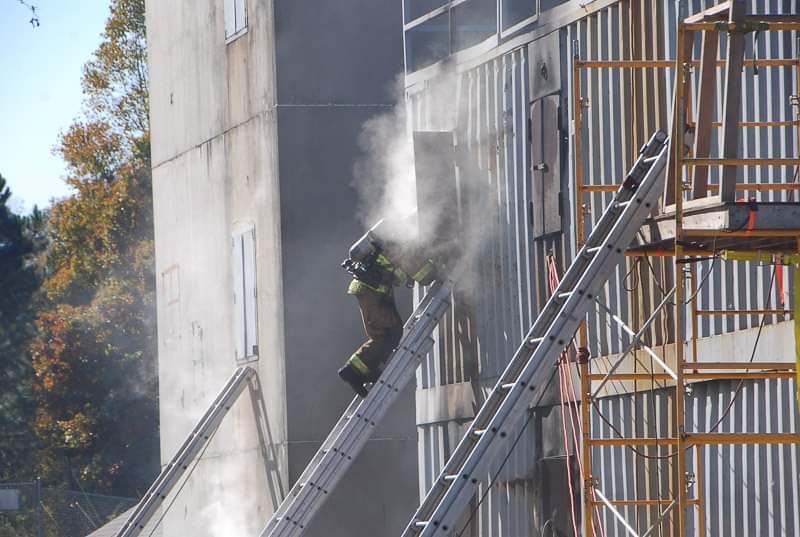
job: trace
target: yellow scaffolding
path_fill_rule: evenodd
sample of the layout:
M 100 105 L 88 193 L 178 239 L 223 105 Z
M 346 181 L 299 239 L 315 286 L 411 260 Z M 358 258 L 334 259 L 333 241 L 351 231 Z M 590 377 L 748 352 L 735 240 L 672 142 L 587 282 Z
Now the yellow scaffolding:
M 791 315 L 792 311 L 777 308 L 725 309 L 699 309 L 694 263 L 687 271 L 691 283 L 689 299 L 689 320 L 682 304 L 687 300 L 682 259 L 721 253 L 703 244 L 692 244 L 693 239 L 720 236 L 740 239 L 743 244 L 755 238 L 795 237 L 800 251 L 800 228 L 721 231 L 690 229 L 684 226 L 684 202 L 687 196 L 696 199 L 706 197 L 712 190 L 719 200 L 730 200 L 733 192 L 750 191 L 764 192 L 800 190 L 800 183 L 733 183 L 737 166 L 800 166 L 799 158 L 737 158 L 738 129 L 765 127 L 795 128 L 800 140 L 800 120 L 740 121 L 740 78 L 741 67 L 793 66 L 800 89 L 800 58 L 745 60 L 743 39 L 746 32 L 800 30 L 800 15 L 746 15 L 743 1 L 723 3 L 678 22 L 675 60 L 619 60 L 587 61 L 574 54 L 572 66 L 574 124 L 576 243 L 580 249 L 585 238 L 585 196 L 590 193 L 615 191 L 619 185 L 588 185 L 584 183 L 582 160 L 582 114 L 586 104 L 580 92 L 582 72 L 593 69 L 673 69 L 676 76 L 671 140 L 683 140 L 686 130 L 695 129 L 695 140 L 711 140 L 711 129 L 723 129 L 723 158 L 708 158 L 708 143 L 695 144 L 693 156 L 684 155 L 684 143 L 673 143 L 665 201 L 674 211 L 674 238 L 672 247 L 654 250 L 632 249 L 628 255 L 672 257 L 675 282 L 674 333 L 675 371 L 608 373 L 593 372 L 591 359 L 579 362 L 581 394 L 581 418 L 583 425 L 582 465 L 585 470 L 583 492 L 583 515 L 584 537 L 593 536 L 593 513 L 595 508 L 605 506 L 666 506 L 675 536 L 685 536 L 689 507 L 695 507 L 699 522 L 696 535 L 704 535 L 703 473 L 701 451 L 705 445 L 800 443 L 800 434 L 793 432 L 765 433 L 729 433 L 685 431 L 684 401 L 686 381 L 714 380 L 789 379 L 799 374 L 794 362 L 699 362 L 697 348 L 698 318 L 706 316 L 747 315 Z M 597 438 L 592 436 L 591 421 L 593 403 L 592 382 L 634 381 L 633 393 L 637 391 L 636 381 L 674 383 L 672 417 L 677 434 L 664 438 Z M 673 445 L 674 471 L 667 478 L 673 480 L 673 498 L 597 499 L 592 471 L 592 447 L 650 445 Z M 709 89 L 719 67 L 728 70 L 723 122 L 712 121 L 714 91 Z M 697 120 L 691 118 L 690 86 L 691 67 L 698 68 L 707 88 L 699 90 Z M 688 496 L 687 458 L 693 449 L 696 478 L 693 497 Z M 717 42 L 722 31 L 729 34 L 727 60 L 717 59 Z M 723 166 L 723 178 L 720 185 L 707 184 L 708 166 Z M 703 37 L 703 58 L 694 61 L 691 53 L 696 35 Z M 579 331 L 579 344 L 585 347 L 587 343 L 587 328 L 584 322 Z M 691 361 L 685 358 L 684 341 L 691 350 Z M 686 171 L 690 171 L 691 182 L 683 181 Z M 691 329 L 691 338 L 686 333 L 688 325 Z

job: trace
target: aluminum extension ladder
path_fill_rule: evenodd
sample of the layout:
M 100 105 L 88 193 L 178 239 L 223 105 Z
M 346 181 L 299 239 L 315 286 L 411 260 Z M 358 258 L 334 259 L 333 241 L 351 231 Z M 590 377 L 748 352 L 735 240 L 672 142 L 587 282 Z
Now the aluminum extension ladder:
M 663 172 L 668 152 L 667 135 L 657 131 L 642 149 L 637 160 L 620 188 L 564 276 L 560 284 L 541 312 L 462 439 L 457 446 L 404 531 L 401 537 L 427 537 L 450 534 L 474 494 L 477 484 L 488 472 L 488 466 L 499 448 L 508 444 L 510 433 L 518 424 L 529 406 L 546 386 L 554 364 L 562 350 L 567 346 L 602 287 L 624 257 L 624 252 L 656 204 L 663 189 Z
M 431 336 L 433 331 L 450 305 L 450 297 L 454 282 L 454 277 L 433 284 L 406 324 L 404 335 L 377 382 L 371 388 L 366 398 L 355 397 L 262 531 L 260 537 L 297 537 L 302 534 L 314 515 L 343 476 L 371 435 L 376 425 L 413 376 L 419 362 L 430 350 L 434 342 Z
M 205 413 L 192 430 L 176 454 L 164 468 L 117 533 L 115 537 L 134 537 L 140 535 L 183 475 L 200 454 L 232 406 L 247 386 L 249 381 L 255 374 L 255 370 L 247 365 L 236 369 Z

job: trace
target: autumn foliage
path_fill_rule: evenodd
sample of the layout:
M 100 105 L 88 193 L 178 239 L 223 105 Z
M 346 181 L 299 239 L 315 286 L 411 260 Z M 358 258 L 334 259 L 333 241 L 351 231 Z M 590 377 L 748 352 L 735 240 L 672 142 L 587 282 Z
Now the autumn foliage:
M 42 263 L 44 270 L 42 307 L 35 320 L 36 335 L 30 346 L 35 378 L 34 386 L 36 402 L 34 430 L 42 446 L 37 462 L 37 473 L 51 484 L 128 496 L 141 495 L 159 468 L 152 211 L 144 11 L 144 0 L 113 0 L 101 44 L 83 70 L 85 104 L 82 116 L 63 133 L 56 149 L 66 161 L 73 194 L 55 203 L 50 210 L 47 230 L 49 241 Z

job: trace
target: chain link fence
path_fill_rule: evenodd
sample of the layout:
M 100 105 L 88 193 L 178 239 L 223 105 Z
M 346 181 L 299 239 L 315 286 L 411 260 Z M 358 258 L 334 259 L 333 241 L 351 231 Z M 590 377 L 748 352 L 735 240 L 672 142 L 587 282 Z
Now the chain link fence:
M 131 508 L 137 503 L 136 499 L 41 487 L 37 482 L 0 484 L 0 537 L 84 537 L 118 515 Z

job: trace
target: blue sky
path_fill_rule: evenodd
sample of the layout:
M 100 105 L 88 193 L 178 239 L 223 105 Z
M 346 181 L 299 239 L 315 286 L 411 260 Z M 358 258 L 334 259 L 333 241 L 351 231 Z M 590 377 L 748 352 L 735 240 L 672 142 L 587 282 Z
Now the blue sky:
M 83 65 L 98 45 L 108 12 L 109 0 L 26 0 L 36 6 L 41 25 L 34 30 L 29 23 L 30 12 L 16 0 L 0 0 L 0 101 L 0 172 L 6 179 L 14 196 L 12 205 L 16 210 L 29 211 L 35 203 L 43 208 L 53 199 L 68 194 L 68 188 L 63 179 L 65 168 L 61 157 L 51 154 L 60 132 L 65 129 L 80 112 L 82 102 L 80 83 Z

